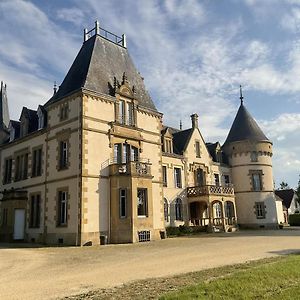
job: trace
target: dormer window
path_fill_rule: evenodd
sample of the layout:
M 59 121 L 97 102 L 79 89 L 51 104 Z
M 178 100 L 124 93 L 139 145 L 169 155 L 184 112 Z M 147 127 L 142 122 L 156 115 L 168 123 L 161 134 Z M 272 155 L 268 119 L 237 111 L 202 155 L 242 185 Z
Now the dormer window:
M 173 146 L 172 139 L 170 138 L 164 138 L 164 152 L 171 153 L 173 153 Z
M 28 123 L 27 119 L 23 118 L 21 121 L 20 128 L 20 136 L 23 137 L 27 135 L 28 133 Z
M 38 109 L 37 113 L 38 117 L 38 130 L 40 130 L 44 128 L 45 121 L 44 114 L 41 109 Z
M 134 118 L 133 107 L 133 103 L 128 101 L 122 100 L 120 100 L 119 103 L 119 114 L 118 119 L 119 123 L 123 125 L 134 126 Z
M 10 133 L 10 139 L 9 140 L 10 142 L 14 140 L 15 138 L 15 130 L 12 126 L 9 131 Z

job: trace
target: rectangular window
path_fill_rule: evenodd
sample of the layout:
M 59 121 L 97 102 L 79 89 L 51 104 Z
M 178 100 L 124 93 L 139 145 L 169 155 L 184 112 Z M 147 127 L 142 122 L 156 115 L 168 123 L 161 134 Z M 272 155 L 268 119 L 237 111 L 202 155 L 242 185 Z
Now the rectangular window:
M 255 205 L 255 211 L 257 219 L 264 219 L 266 214 L 264 202 L 256 202 Z
M 127 192 L 126 189 L 120 189 L 119 192 L 119 210 L 120 218 L 126 218 L 126 195 L 127 197 L 126 192 Z
M 15 178 L 16 181 L 23 180 L 27 179 L 28 175 L 28 153 L 24 153 L 26 154 L 18 155 L 16 158 Z
M 68 116 L 69 108 L 68 104 L 64 104 L 60 106 L 60 121 L 62 121 L 68 119 Z
M 137 207 L 137 215 L 140 216 L 148 216 L 148 204 L 147 193 L 147 189 L 137 189 L 137 202 L 138 200 Z
M 163 177 L 163 186 L 166 187 L 167 187 L 167 167 L 165 166 L 162 167 Z
M 215 185 L 218 186 L 220 186 L 220 179 L 219 174 L 214 174 L 215 181 Z
M 67 225 L 67 211 L 68 211 L 67 207 L 67 203 L 68 195 L 67 191 L 59 191 L 58 196 L 58 217 L 57 222 L 58 220 L 58 226 L 63 226 Z
M 33 195 L 31 196 L 30 209 L 30 225 L 29 223 L 30 228 L 39 228 L 40 226 L 40 198 L 41 198 L 39 194 L 35 195 Z
M 61 141 L 60 144 L 60 169 L 64 169 L 68 167 L 68 145 L 67 141 Z
M 250 157 L 251 158 L 251 162 L 257 162 L 258 160 L 258 153 L 256 151 L 252 151 Z
M 197 141 L 195 143 L 196 157 L 199 158 L 200 158 L 201 155 L 200 150 L 200 143 L 201 142 Z
M 126 113 L 127 117 L 126 120 L 126 124 L 131 126 L 134 125 L 133 122 L 133 104 L 131 103 L 127 103 L 127 109 Z
M 229 186 L 230 184 L 230 179 L 229 175 L 224 175 L 224 178 L 225 186 Z
M 262 190 L 261 181 L 261 174 L 259 173 L 253 173 L 252 176 L 252 182 L 253 190 L 256 191 L 260 191 Z
M 1 224 L 3 227 L 7 225 L 8 221 L 8 210 L 7 208 L 3 208 L 2 210 L 2 214 L 1 218 L 2 216 Z
M 174 177 L 175 187 L 178 188 L 182 188 L 181 170 L 180 168 L 174 168 Z
M 121 124 L 125 124 L 125 101 L 121 100 L 119 102 L 119 123 Z
M 12 178 L 12 158 L 10 158 L 5 160 L 5 170 L 3 183 L 6 184 L 6 183 L 10 183 Z
M 37 149 L 33 151 L 32 158 L 32 177 L 41 176 L 42 172 L 42 149 Z

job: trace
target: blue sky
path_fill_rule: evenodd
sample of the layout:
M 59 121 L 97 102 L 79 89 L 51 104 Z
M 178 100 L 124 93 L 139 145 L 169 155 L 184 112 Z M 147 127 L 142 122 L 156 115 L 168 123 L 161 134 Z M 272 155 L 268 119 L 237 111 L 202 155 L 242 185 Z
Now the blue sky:
M 126 33 L 128 42 L 128 49 L 137 67 L 145 79 L 146 85 L 158 109 L 164 113 L 164 123 L 178 127 L 181 118 L 185 129 L 190 126 L 190 113 L 198 112 L 199 118 L 199 125 L 206 141 L 224 141 L 239 105 L 239 84 L 243 86 L 245 105 L 274 144 L 274 175 L 276 186 L 283 180 L 288 182 L 292 187 L 296 186 L 300 170 L 300 0 L 159 0 L 128 1 L 104 0 L 72 0 L 58 1 L 34 0 L 30 1 L 14 0 L 0 0 L 0 79 L 7 83 L 11 118 L 18 119 L 23 105 L 35 109 L 39 104 L 46 102 L 52 94 L 54 81 L 60 84 L 83 42 L 83 27 L 91 28 L 97 18 L 100 22 L 100 26 L 119 35 Z

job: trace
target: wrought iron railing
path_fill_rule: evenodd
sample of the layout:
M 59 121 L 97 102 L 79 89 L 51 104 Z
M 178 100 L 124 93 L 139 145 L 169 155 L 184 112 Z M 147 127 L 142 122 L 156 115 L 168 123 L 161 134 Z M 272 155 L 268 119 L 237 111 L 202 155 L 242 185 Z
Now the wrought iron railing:
M 125 34 L 122 34 L 122 37 L 119 36 L 111 32 L 106 30 L 103 28 L 101 28 L 98 21 L 95 22 L 95 27 L 88 31 L 87 29 L 84 29 L 84 41 L 86 41 L 93 36 L 98 34 L 99 35 L 105 38 L 118 45 L 122 46 L 126 48 L 126 38 Z
M 151 176 L 151 164 L 149 159 L 144 159 L 134 160 L 126 162 L 118 162 L 117 158 L 110 161 L 110 175 L 121 175 L 142 176 Z
M 225 186 L 207 185 L 203 185 L 205 186 L 200 186 L 188 187 L 187 190 L 187 195 L 188 197 L 192 197 L 208 195 L 234 195 L 234 189 L 232 185 Z

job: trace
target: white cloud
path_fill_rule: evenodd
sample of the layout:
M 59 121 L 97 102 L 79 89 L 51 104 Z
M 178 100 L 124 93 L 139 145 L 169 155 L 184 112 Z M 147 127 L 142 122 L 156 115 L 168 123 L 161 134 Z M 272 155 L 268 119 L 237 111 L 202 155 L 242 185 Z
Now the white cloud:
M 57 18 L 61 20 L 69 22 L 76 26 L 81 25 L 84 20 L 84 14 L 82 10 L 75 7 L 71 7 L 73 8 L 59 8 L 57 12 Z
M 290 183 L 291 186 L 296 186 L 298 178 L 298 174 L 300 174 L 300 159 L 299 161 L 300 146 L 298 142 L 296 142 L 300 140 L 300 113 L 283 113 L 272 119 L 268 121 L 262 121 L 261 124 L 263 129 L 266 133 L 269 138 L 273 141 L 274 145 L 274 159 L 274 174 L 281 180 L 277 180 L 277 184 L 282 181 L 286 181 Z

